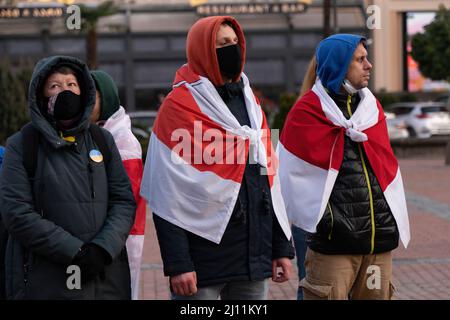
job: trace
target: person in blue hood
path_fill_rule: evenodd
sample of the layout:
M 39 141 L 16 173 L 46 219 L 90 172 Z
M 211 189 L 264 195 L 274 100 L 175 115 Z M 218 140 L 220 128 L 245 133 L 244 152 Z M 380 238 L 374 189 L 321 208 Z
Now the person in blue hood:
M 306 242 L 308 247 L 305 262 L 306 276 L 300 282 L 305 300 L 332 299 L 392 299 L 393 287 L 391 283 L 392 265 L 391 251 L 398 246 L 399 236 L 397 224 L 370 163 L 363 144 L 365 140 L 357 138 L 366 135 L 363 131 L 385 119 L 379 115 L 378 103 L 367 88 L 369 82 L 372 65 L 368 60 L 366 39 L 361 36 L 349 34 L 335 34 L 321 41 L 317 47 L 315 57 L 317 62 L 315 83 L 310 84 L 310 90 L 300 97 L 288 116 L 285 126 L 293 137 L 301 137 L 301 129 L 317 120 L 309 120 L 299 116 L 299 111 L 306 110 L 322 114 L 321 119 L 334 126 L 334 133 L 339 126 L 345 128 L 343 147 L 343 159 L 323 214 L 311 228 L 317 232 L 308 232 Z M 374 111 L 375 116 L 359 114 L 353 117 L 359 107 L 368 110 Z M 386 130 L 381 133 L 383 141 L 389 141 Z M 285 165 L 280 156 L 280 167 Z M 297 126 L 302 121 L 303 127 Z M 370 102 L 365 97 L 371 97 Z M 320 134 L 325 137 L 325 133 Z
M 322 40 L 316 50 L 317 70 L 317 74 L 324 87 L 334 94 L 345 94 L 346 92 L 353 95 L 359 90 L 368 86 L 372 66 L 367 59 L 367 54 L 366 39 L 361 36 L 349 34 L 337 34 Z M 354 57 L 357 63 L 351 63 Z

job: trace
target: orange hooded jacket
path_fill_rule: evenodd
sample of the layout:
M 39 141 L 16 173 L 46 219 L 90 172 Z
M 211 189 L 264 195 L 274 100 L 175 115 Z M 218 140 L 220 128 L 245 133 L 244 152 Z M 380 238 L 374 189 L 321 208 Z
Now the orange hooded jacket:
M 187 43 L 186 48 L 188 64 L 189 68 L 195 73 L 199 75 L 207 78 L 216 86 L 220 86 L 224 85 L 222 78 L 216 53 L 216 36 L 222 23 L 230 23 L 237 34 L 242 54 L 241 74 L 244 67 L 245 61 L 246 46 L 244 34 L 238 22 L 232 16 L 210 16 L 212 17 L 203 18 L 197 21 L 190 29 L 187 38 Z M 240 75 L 236 79 L 231 80 L 236 81 L 240 79 Z

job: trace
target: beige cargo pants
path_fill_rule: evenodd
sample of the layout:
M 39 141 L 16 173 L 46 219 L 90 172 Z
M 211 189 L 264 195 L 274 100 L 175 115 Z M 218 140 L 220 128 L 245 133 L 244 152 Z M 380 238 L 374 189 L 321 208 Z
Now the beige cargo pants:
M 378 254 L 360 255 L 327 255 L 312 251 L 308 247 L 305 262 L 306 277 L 300 281 L 299 285 L 303 288 L 304 300 L 370 300 L 374 299 L 383 300 L 391 300 L 395 289 L 391 282 L 392 270 L 392 257 L 391 252 Z

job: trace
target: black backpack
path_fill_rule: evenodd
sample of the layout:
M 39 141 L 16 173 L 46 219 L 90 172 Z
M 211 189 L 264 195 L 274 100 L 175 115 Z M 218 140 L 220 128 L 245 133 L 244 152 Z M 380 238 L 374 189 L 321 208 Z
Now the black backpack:
M 40 134 L 33 126 L 31 123 L 27 123 L 21 130 L 23 138 L 23 163 L 30 181 L 32 183 L 35 173 L 37 165 Z M 8 233 L 0 217 L 0 300 L 6 299 L 5 266 L 6 248 L 8 237 Z M 95 124 L 90 124 L 89 131 L 94 141 L 97 145 L 104 158 L 105 168 L 108 166 L 111 155 L 111 151 L 108 146 L 106 139 L 99 126 Z

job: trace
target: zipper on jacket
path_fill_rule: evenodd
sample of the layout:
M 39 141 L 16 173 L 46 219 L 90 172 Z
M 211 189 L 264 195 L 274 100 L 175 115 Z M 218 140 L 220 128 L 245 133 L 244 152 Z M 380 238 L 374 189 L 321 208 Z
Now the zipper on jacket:
M 91 195 L 92 199 L 94 199 L 96 195 L 95 192 L 93 178 L 93 170 L 91 162 L 88 160 L 89 161 L 88 166 L 88 172 L 90 185 L 91 191 Z
M 27 285 L 28 283 L 28 275 L 30 266 L 29 259 L 29 251 L 26 249 L 23 250 L 23 256 L 22 254 L 23 260 L 23 267 L 24 277 L 23 275 L 24 284 Z
M 328 201 L 328 208 L 330 212 L 331 220 L 331 228 L 330 232 L 328 236 L 328 240 L 331 240 L 333 229 L 334 223 L 334 219 L 333 214 L 330 203 Z
M 371 219 L 371 245 L 370 254 L 373 254 L 374 250 L 375 236 L 375 228 L 374 213 L 373 198 L 371 186 L 368 172 L 366 164 L 364 159 L 362 150 L 360 145 L 358 142 L 358 148 L 364 173 L 368 188 L 369 196 L 370 211 Z M 347 107 L 350 117 L 352 116 L 351 105 L 350 107 L 351 101 L 351 97 L 352 96 L 348 95 L 347 102 Z

